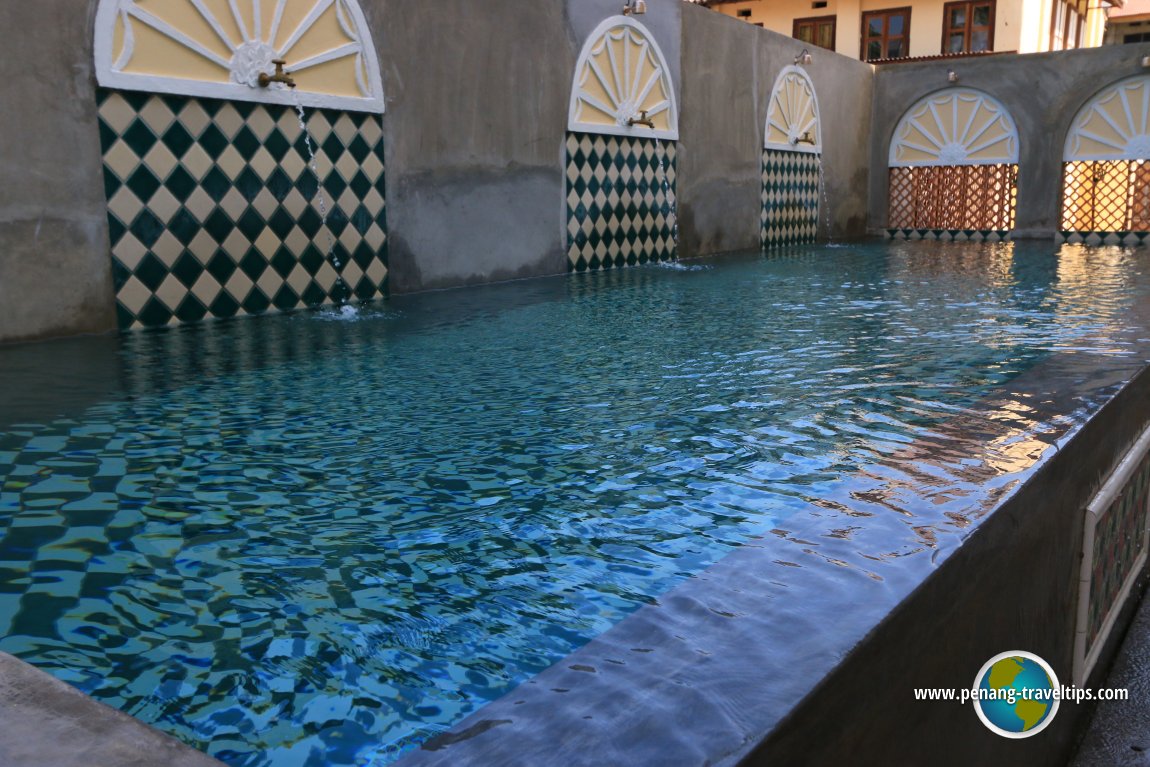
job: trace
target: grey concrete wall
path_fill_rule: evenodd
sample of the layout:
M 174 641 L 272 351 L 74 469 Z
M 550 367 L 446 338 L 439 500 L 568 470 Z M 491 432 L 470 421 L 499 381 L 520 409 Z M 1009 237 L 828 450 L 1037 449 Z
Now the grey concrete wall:
M 1020 155 L 1015 236 L 1049 238 L 1059 229 L 1062 176 L 1061 165 L 1065 139 L 1076 113 L 1091 97 L 1111 83 L 1147 71 L 1140 66 L 1140 58 L 1150 54 L 1150 44 L 1116 46 L 1056 53 L 998 56 L 962 60 L 883 65 L 876 69 L 871 145 L 872 175 L 870 185 L 869 227 L 875 232 L 887 225 L 889 179 L 887 175 L 889 144 L 901 115 L 920 98 L 947 87 L 947 69 L 953 69 L 960 77 L 959 85 L 982 90 L 1000 100 L 1013 115 L 1020 133 Z
M 805 46 L 792 39 L 695 6 L 683 4 L 683 100 L 679 154 L 680 256 L 689 257 L 730 250 L 759 247 L 761 164 L 767 109 L 777 76 Z M 868 127 L 870 122 L 872 65 L 815 48 L 811 65 L 805 67 L 815 86 L 823 133 L 823 173 L 828 203 L 820 213 L 820 237 L 844 237 L 865 235 L 869 154 Z
M 476 3 L 471 0 L 450 0 L 432 5 L 418 0 L 369 0 L 363 3 L 380 55 L 388 109 L 384 119 L 388 191 L 391 288 L 400 292 L 563 272 L 564 262 L 560 220 L 563 184 L 560 155 L 564 137 L 567 94 L 576 54 L 561 3 Z
M 0 131 L 0 342 L 109 330 L 114 327 L 113 293 L 94 88 L 92 35 L 95 1 L 41 0 L 35 3 L 4 2 L 0 7 Z
M 768 89 L 764 94 L 759 69 L 759 29 L 700 7 L 684 7 L 683 48 L 688 65 L 683 85 L 684 98 L 680 118 L 680 140 L 678 146 L 677 190 L 680 257 L 759 247 L 762 135 Z

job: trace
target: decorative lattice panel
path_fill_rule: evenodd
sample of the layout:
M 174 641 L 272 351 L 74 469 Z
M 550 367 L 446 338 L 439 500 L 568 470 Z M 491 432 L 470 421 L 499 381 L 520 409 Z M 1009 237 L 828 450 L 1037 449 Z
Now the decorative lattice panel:
M 1150 160 L 1109 160 L 1105 161 L 1074 161 L 1064 163 L 1062 216 L 1061 226 L 1063 233 L 1150 232 Z
M 800 152 L 768 149 L 763 152 L 760 243 L 764 248 L 815 242 L 818 227 L 821 160 L 819 155 Z
M 313 137 L 318 175 L 310 166 L 310 152 L 296 112 L 288 107 L 139 93 L 99 90 L 98 101 L 117 311 L 121 328 L 149 327 L 320 305 L 351 299 L 368 300 L 384 296 L 388 270 L 382 121 L 378 115 L 309 109 L 307 124 Z
M 889 207 L 889 227 L 893 229 L 923 229 L 953 231 L 1007 231 L 1013 228 L 1015 217 L 1017 165 L 1011 164 L 969 165 L 894 167 L 890 168 Z
M 675 142 L 570 132 L 567 139 L 567 207 L 568 267 L 570 271 L 597 270 L 676 258 L 676 220 L 675 205 L 676 147 Z
M 1076 683 L 1084 684 L 1122 609 L 1131 595 L 1136 581 L 1146 562 L 1150 519 L 1150 430 L 1146 430 L 1125 457 L 1086 510 L 1074 662 Z
M 1097 520 L 1094 532 L 1089 617 L 1087 628 L 1088 648 L 1096 642 L 1107 613 L 1113 606 L 1126 580 L 1132 573 L 1137 562 L 1145 550 L 1148 492 L 1150 488 L 1150 456 L 1146 456 L 1138 469 L 1122 490 L 1118 498 L 1111 503 Z

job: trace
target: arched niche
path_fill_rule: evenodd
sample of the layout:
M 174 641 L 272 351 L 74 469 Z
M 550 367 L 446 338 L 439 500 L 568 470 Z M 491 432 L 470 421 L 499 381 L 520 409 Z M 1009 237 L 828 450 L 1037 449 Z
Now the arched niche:
M 1005 106 L 989 94 L 970 88 L 949 88 L 921 98 L 904 113 L 894 132 L 889 153 L 888 233 L 894 231 L 962 232 L 964 238 L 1000 239 L 1008 236 L 1014 226 L 1017 197 L 1019 137 L 1016 123 Z
M 780 74 L 775 82 L 769 102 L 764 137 L 764 149 L 801 152 L 816 154 L 821 153 L 822 141 L 818 102 L 813 84 L 806 72 L 796 66 L 788 66 Z
M 618 16 L 606 20 L 598 26 L 585 43 L 577 63 L 570 101 L 568 131 L 575 132 L 678 140 L 678 115 L 673 82 L 664 55 L 645 26 L 630 17 Z M 628 124 L 630 120 L 641 119 L 644 112 L 654 125 Z
M 356 0 L 101 0 L 97 13 L 94 45 L 98 83 L 109 88 L 287 105 L 299 102 L 306 106 L 375 113 L 384 112 L 384 97 L 377 55 L 364 15 Z M 298 87 L 293 91 L 281 84 L 259 87 L 258 74 L 274 72 L 273 59 L 283 59 Z
M 889 163 L 890 168 L 932 166 L 1013 165 L 1018 163 L 1019 143 L 1017 126 L 1009 112 L 998 100 L 983 92 L 969 88 L 952 88 L 923 98 L 906 111 L 896 127 L 890 148 Z
M 1081 108 L 1073 120 L 1064 147 L 1064 162 L 1070 162 L 1150 159 L 1150 75 L 1139 75 L 1112 84 L 1098 93 Z
M 1121 242 L 1125 244 L 1145 244 L 1145 233 L 1150 231 L 1150 76 L 1139 75 L 1112 83 L 1094 95 L 1074 116 L 1064 144 L 1062 202 L 1060 237 L 1077 241 L 1066 233 L 1077 233 L 1084 241 Z

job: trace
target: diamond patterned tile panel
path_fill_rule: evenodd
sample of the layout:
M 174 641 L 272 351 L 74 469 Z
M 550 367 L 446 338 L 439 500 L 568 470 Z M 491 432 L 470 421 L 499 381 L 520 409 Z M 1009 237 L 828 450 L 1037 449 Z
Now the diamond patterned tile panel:
M 372 300 L 386 295 L 388 274 L 383 136 L 380 116 L 309 109 L 308 126 L 313 135 L 320 179 L 312 171 L 308 147 L 292 108 L 252 104 L 241 110 L 228 102 L 99 90 L 97 98 L 119 323 L 122 328 L 141 328 L 320 305 L 347 300 Z
M 567 198 L 568 270 L 575 272 L 615 268 L 655 261 L 674 260 L 677 256 L 676 175 L 676 143 L 656 139 L 607 136 L 579 133 L 567 133 Z
M 819 215 L 819 196 L 822 156 L 815 154 L 766 149 L 763 154 L 762 169 L 762 197 L 760 239 L 761 247 L 768 248 L 815 242 Z

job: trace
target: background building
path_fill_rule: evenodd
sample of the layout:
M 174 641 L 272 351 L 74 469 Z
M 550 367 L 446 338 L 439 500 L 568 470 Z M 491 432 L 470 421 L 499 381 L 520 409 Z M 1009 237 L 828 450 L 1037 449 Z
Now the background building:
M 1150 0 L 1127 0 L 1124 7 L 1112 9 L 1105 33 L 1104 44 L 1119 44 L 1145 42 L 1150 42 Z
M 988 52 L 1012 52 L 1027 53 L 1101 46 L 1106 30 L 1106 21 L 1111 9 L 1125 5 L 1124 0 L 959 0 L 705 0 L 700 3 L 720 12 L 839 53 L 868 61 Z M 1139 2 L 1147 8 L 1144 17 L 1150 19 L 1150 2 Z M 1143 31 L 1150 32 L 1149 23 Z

